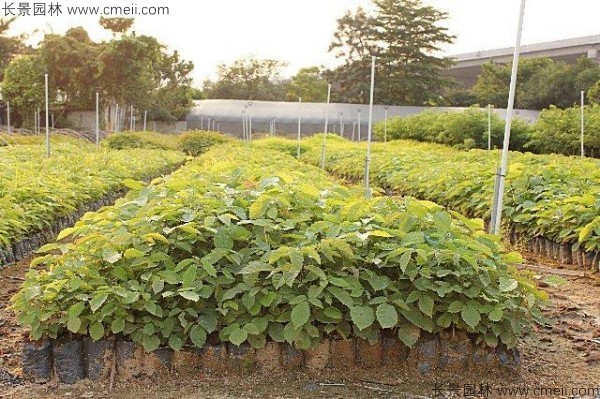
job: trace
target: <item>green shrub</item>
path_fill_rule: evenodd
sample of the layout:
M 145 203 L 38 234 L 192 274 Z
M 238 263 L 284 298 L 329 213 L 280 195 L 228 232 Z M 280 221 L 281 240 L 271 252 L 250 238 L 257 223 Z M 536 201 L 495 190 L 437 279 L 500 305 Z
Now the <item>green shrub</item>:
M 199 156 L 205 152 L 214 145 L 223 143 L 232 140 L 220 133 L 201 131 L 191 131 L 182 134 L 179 138 L 177 148 L 187 154 L 193 156 Z
M 172 134 L 164 134 L 152 132 L 125 132 L 112 134 L 103 141 L 108 148 L 120 150 L 131 148 L 162 149 L 167 149 L 172 150 L 177 149 L 177 144 L 176 136 Z
M 386 329 L 411 347 L 421 334 L 456 329 L 472 333 L 492 347 L 501 342 L 514 347 L 519 336 L 541 317 L 537 301 L 544 298 L 532 282 L 520 276 L 510 264 L 521 257 L 504 251 L 498 237 L 483 233 L 481 220 L 470 220 L 430 202 L 382 197 L 365 200 L 362 188 L 349 189 L 333 181 L 320 169 L 303 164 L 284 154 L 242 146 L 219 146 L 183 167 L 168 178 L 129 193 L 125 199 L 96 213 L 88 213 L 75 227 L 63 231 L 57 238 L 71 237 L 70 241 L 51 244 L 40 250 L 47 254 L 35 260 L 19 293 L 11 301 L 20 323 L 30 328 L 32 340 L 69 334 L 88 335 L 94 340 L 117 334 L 134 340 L 150 352 L 165 344 L 176 350 L 185 345 L 204 346 L 208 335 L 238 346 L 245 342 L 259 349 L 268 341 L 287 342 L 302 350 L 317 346 L 324 337 L 359 337 L 375 343 Z
M 120 150 L 134 148 L 140 148 L 144 147 L 144 142 L 139 136 L 128 133 L 117 133 L 111 135 L 106 138 L 105 142 L 108 147 L 112 149 Z
M 407 139 L 424 142 L 429 142 L 453 146 L 463 149 L 477 148 L 486 149 L 488 145 L 488 118 L 487 111 L 477 107 L 473 107 L 461 112 L 441 112 L 427 111 L 407 117 L 398 117 L 388 120 L 387 135 L 387 140 L 402 139 Z M 510 149 L 515 150 L 522 150 L 529 137 L 531 127 L 527 122 L 519 118 L 515 118 L 512 125 Z M 504 120 L 494 113 L 492 117 L 492 148 L 501 148 L 503 144 L 504 128 Z M 380 122 L 374 126 L 374 132 L 376 139 L 380 141 L 384 141 L 384 122 Z
M 560 109 L 553 106 L 548 109 L 542 111 L 536 123 L 533 128 L 530 141 L 526 144 L 526 148 L 532 152 L 541 153 L 556 153 L 568 155 L 580 155 L 581 124 L 580 107 Z M 584 116 L 585 118 L 585 135 L 584 140 L 586 155 L 596 157 L 600 157 L 600 105 L 585 106 Z

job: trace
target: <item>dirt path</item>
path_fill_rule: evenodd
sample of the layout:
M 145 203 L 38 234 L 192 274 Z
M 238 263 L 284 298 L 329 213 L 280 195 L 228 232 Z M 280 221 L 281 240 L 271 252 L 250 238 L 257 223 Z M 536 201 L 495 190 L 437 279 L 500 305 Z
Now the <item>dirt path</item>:
M 540 283 L 549 293 L 553 303 L 544 311 L 549 319 L 549 327 L 539 329 L 535 335 L 524 338 L 519 347 L 524 361 L 519 378 L 500 376 L 490 369 L 477 375 L 441 375 L 425 378 L 396 370 L 359 370 L 329 371 L 318 375 L 303 373 L 292 373 L 284 375 L 262 374 L 215 376 L 203 375 L 193 380 L 180 380 L 176 378 L 163 382 L 142 381 L 137 385 L 117 386 L 110 394 L 106 386 L 84 382 L 71 386 L 50 383 L 44 385 L 22 384 L 12 376 L 20 376 L 20 350 L 25 332 L 17 326 L 11 313 L 6 310 L 7 301 L 18 289 L 27 270 L 27 260 L 18 264 L 0 270 L 0 398 L 131 398 L 142 397 L 146 399 L 172 398 L 372 398 L 475 397 L 570 397 L 573 389 L 600 388 L 600 339 L 597 344 L 589 339 L 600 338 L 600 281 L 599 277 L 569 278 L 557 286 L 547 286 L 540 275 Z M 497 388 L 522 387 L 529 388 L 529 392 L 501 395 Z M 583 392 L 575 397 L 594 397 L 593 392 Z M 548 391 L 548 389 L 561 389 L 564 391 Z

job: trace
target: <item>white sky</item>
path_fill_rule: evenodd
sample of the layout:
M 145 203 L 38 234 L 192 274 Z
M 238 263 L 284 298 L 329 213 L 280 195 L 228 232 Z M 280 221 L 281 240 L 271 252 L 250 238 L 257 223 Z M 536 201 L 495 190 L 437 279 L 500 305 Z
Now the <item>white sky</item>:
M 371 8 L 370 0 L 171 0 L 112 0 L 106 1 L 52 0 L 62 5 L 64 15 L 51 17 L 22 17 L 14 25 L 13 33 L 30 33 L 37 30 L 30 40 L 33 44 L 38 43 L 44 32 L 62 33 L 72 26 L 84 26 L 94 40 L 110 39 L 110 34 L 102 30 L 97 23 L 98 17 L 65 15 L 65 6 L 125 6 L 135 4 L 139 7 L 151 5 L 170 6 L 170 16 L 137 16 L 134 30 L 138 33 L 156 36 L 171 49 L 177 49 L 185 59 L 193 61 L 195 65 L 195 82 L 199 86 L 206 77 L 214 77 L 217 64 L 230 62 L 241 57 L 251 55 L 263 58 L 273 58 L 289 62 L 286 75 L 293 75 L 299 68 L 314 65 L 334 66 L 337 62 L 327 51 L 339 17 L 347 10 L 360 6 Z M 455 43 L 444 48 L 447 55 L 514 45 L 519 0 L 423 0 L 427 3 L 450 13 L 445 24 L 456 37 Z M 527 0 L 523 44 L 600 34 L 600 0 Z M 2 9 L 5 3 L 18 3 L 24 0 L 0 0 L 0 17 L 5 15 Z M 45 0 L 32 0 L 31 4 Z

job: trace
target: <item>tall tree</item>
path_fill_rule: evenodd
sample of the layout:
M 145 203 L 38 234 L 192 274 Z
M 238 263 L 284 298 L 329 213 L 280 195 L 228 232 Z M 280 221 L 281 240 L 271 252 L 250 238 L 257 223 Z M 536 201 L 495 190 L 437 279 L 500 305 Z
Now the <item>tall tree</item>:
M 281 76 L 281 70 L 286 64 L 280 61 L 269 59 L 258 59 L 252 58 L 239 59 L 235 61 L 230 65 L 221 64 L 217 68 L 218 79 L 214 81 L 208 80 L 204 81 L 204 88 L 207 98 L 253 100 L 280 101 L 285 98 L 285 83 Z
M 366 102 L 368 98 L 371 57 L 378 56 L 375 101 L 379 103 L 406 105 L 426 104 L 438 99 L 443 89 L 450 83 L 440 76 L 440 71 L 450 65 L 450 60 L 434 56 L 443 43 L 451 43 L 453 39 L 439 23 L 447 18 L 447 14 L 425 5 L 419 0 L 373 0 L 376 8 L 372 16 L 360 7 L 354 14 L 349 11 L 338 21 L 338 28 L 329 50 L 344 61 L 343 65 L 330 72 L 329 77 L 334 80 L 337 91 L 341 100 L 351 102 Z
M 297 101 L 300 96 L 304 102 L 325 102 L 327 95 L 327 82 L 322 75 L 321 69 L 315 65 L 314 67 L 302 68 L 297 74 L 293 76 L 287 84 L 286 95 L 286 99 L 289 101 Z
M 14 37 L 12 36 L 8 36 L 8 31 L 11 25 L 17 18 L 0 18 L 0 83 L 4 78 L 4 72 L 9 63 L 16 55 L 22 53 L 27 49 L 23 42 L 25 38 L 23 35 Z

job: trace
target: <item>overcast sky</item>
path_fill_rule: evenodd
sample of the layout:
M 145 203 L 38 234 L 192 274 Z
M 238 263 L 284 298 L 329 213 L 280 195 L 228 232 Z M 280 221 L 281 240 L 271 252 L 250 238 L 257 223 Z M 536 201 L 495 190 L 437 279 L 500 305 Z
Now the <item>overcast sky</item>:
M 195 63 L 195 84 L 200 85 L 205 78 L 215 76 L 216 66 L 249 55 L 279 59 L 290 63 L 285 73 L 290 76 L 302 67 L 316 65 L 333 66 L 337 63 L 327 50 L 336 26 L 336 20 L 347 10 L 361 6 L 371 9 L 371 0 L 195 0 L 137 0 L 127 1 L 117 0 L 103 1 L 52 0 L 62 6 L 63 15 L 50 17 L 21 17 L 15 24 L 12 33 L 29 33 L 39 30 L 30 37 L 33 44 L 38 43 L 44 32 L 62 33 L 72 26 L 84 26 L 95 40 L 107 40 L 111 37 L 97 25 L 98 16 L 69 16 L 64 12 L 67 6 L 91 6 L 98 5 L 125 6 L 135 4 L 139 7 L 152 5 L 169 6 L 170 16 L 137 16 L 134 30 L 138 33 L 156 36 L 170 48 L 179 50 L 183 57 Z M 520 0 L 423 0 L 427 4 L 448 12 L 450 17 L 444 24 L 456 38 L 455 43 L 444 48 L 447 55 L 473 51 L 514 46 L 517 13 Z M 600 34 L 600 0 L 527 0 L 523 44 Z M 7 3 L 19 4 L 22 0 L 0 0 L 0 17 L 4 16 L 2 7 Z

